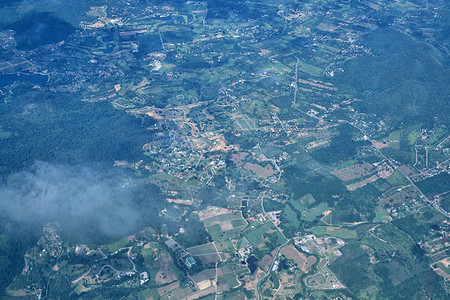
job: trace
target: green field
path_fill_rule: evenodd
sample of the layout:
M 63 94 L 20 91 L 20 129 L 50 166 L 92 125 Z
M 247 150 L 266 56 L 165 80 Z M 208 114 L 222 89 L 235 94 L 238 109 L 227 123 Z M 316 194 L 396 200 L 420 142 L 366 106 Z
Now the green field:
M 273 226 L 271 222 L 267 222 L 261 226 L 251 231 L 245 235 L 249 242 L 256 247 L 257 246 L 264 243 L 265 239 L 263 238 L 263 234 L 271 229 L 272 229 Z
M 304 206 L 309 206 L 316 202 L 316 201 L 312 195 L 313 194 L 309 193 L 300 198 L 300 203 L 303 205 L 299 207 L 299 211 L 302 211 L 302 207 L 304 210 Z M 295 205 L 294 208 L 297 208 Z
M 221 284 L 227 284 L 232 288 L 239 286 L 239 282 L 238 282 L 235 274 L 233 273 L 229 273 L 218 277 L 219 286 Z
M 357 233 L 356 230 L 349 229 L 347 228 L 328 226 L 316 226 L 310 229 L 310 231 L 316 235 L 319 236 L 331 236 L 340 238 L 345 239 L 353 239 L 357 237 Z
M 323 70 L 319 67 L 306 63 L 302 61 L 299 61 L 298 68 L 300 70 L 305 73 L 308 73 L 309 75 L 318 77 L 319 76 L 322 74 Z
M 144 259 L 147 259 L 152 258 L 154 253 L 155 253 L 153 249 L 151 248 L 142 248 L 141 253 L 143 255 Z
M 301 197 L 300 201 L 299 199 L 293 200 L 295 199 L 291 198 L 290 201 L 291 206 L 297 211 L 301 213 L 303 211 L 307 209 L 307 208 L 303 203 L 302 205 Z M 312 196 L 311 194 L 311 197 L 313 200 Z M 315 201 L 314 199 L 313 203 Z M 308 195 L 310 195 L 309 193 Z
M 242 219 L 242 218 L 239 212 L 231 212 L 233 213 L 229 213 L 216 216 L 203 220 L 205 227 L 207 227 L 211 224 L 215 222 L 224 222 L 240 218 Z
M 118 251 L 120 249 L 127 246 L 130 242 L 128 238 L 126 237 L 123 238 L 114 243 L 107 245 L 109 251 L 112 252 Z
M 317 206 L 310 209 L 305 210 L 302 212 L 301 219 L 307 222 L 312 222 L 324 212 L 330 209 L 327 204 L 326 202 L 323 202 L 318 205 Z
M 297 212 L 292 209 L 290 205 L 286 205 L 284 212 L 285 215 L 288 220 L 293 226 L 297 228 L 299 227 L 301 223 L 298 219 L 297 216 Z
M 388 135 L 386 139 L 390 141 L 400 140 L 399 139 L 401 138 L 402 130 L 396 130 L 398 131 L 393 131 Z
M 414 144 L 417 140 L 420 137 L 421 133 L 419 129 L 414 129 L 409 132 L 407 139 L 408 139 L 408 143 L 410 146 L 414 145 Z
M 186 249 L 190 254 L 195 255 L 199 255 L 209 253 L 216 253 L 216 250 L 213 244 L 211 243 L 207 243 L 209 244 L 205 244 L 197 246 L 196 246 Z
M 156 299 L 160 299 L 160 297 L 156 289 L 147 289 L 138 293 L 138 300 Z
M 222 231 L 219 224 L 217 224 L 207 227 L 206 228 L 206 229 L 211 236 L 214 241 L 217 241 L 222 239 L 223 235 Z
M 214 241 L 220 241 L 225 240 L 229 238 L 235 238 L 242 230 L 247 224 L 247 223 L 242 217 L 240 212 L 231 212 L 233 213 L 222 214 L 224 215 L 215 216 L 202 221 L 206 229 L 211 236 Z
M 444 128 L 441 127 L 436 129 L 427 142 L 427 144 L 431 146 L 435 146 L 437 144 L 447 135 L 448 135 L 448 130 L 447 130 Z
M 321 237 L 326 235 L 327 230 L 327 226 L 315 226 L 310 229 L 311 232 L 317 236 Z
M 450 275 L 450 268 L 445 266 L 442 262 L 440 262 L 437 264 L 439 268 L 447 274 Z
M 375 218 L 374 216 L 373 222 L 377 222 L 375 223 L 382 222 L 386 222 L 389 216 L 389 215 L 386 210 L 382 209 L 383 210 L 377 210 L 376 213 Z
M 243 219 L 234 219 L 236 220 L 232 220 L 231 223 L 233 227 L 234 228 L 241 227 L 247 225 L 247 222 Z
M 395 172 L 385 180 L 389 182 L 389 184 L 390 184 L 395 187 L 398 186 L 402 186 L 408 184 L 408 182 L 406 178 L 397 170 L 395 170 Z

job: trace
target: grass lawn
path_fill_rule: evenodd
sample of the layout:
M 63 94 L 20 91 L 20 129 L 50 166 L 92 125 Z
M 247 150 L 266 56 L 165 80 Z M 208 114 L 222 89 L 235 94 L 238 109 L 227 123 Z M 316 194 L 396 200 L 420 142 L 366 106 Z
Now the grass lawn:
M 290 205 L 286 205 L 285 210 L 284 212 L 286 217 L 293 226 L 298 228 L 300 225 L 301 224 L 297 217 L 297 213 L 292 209 Z
M 437 264 L 439 268 L 447 274 L 450 275 L 450 268 L 445 266 L 442 262 L 440 262 Z
M 389 182 L 389 184 L 390 184 L 395 187 L 396 186 L 402 186 L 407 184 L 408 182 L 401 173 L 397 170 L 395 170 L 395 172 L 385 180 Z
M 235 219 L 237 220 L 232 220 L 231 223 L 234 229 L 235 228 L 245 226 L 247 224 L 245 220 L 241 219 Z
M 160 297 L 156 289 L 147 289 L 138 293 L 138 300 L 144 300 L 153 298 L 154 299 L 159 299 Z
M 373 222 L 379 223 L 386 222 L 388 219 L 389 215 L 386 210 L 382 209 L 381 211 L 376 211 L 376 214 L 373 220 Z
M 347 229 L 347 228 L 328 226 L 315 226 L 310 229 L 311 232 L 320 237 L 322 236 L 326 236 L 326 235 L 340 238 L 345 239 L 352 239 L 357 237 L 357 233 L 356 230 Z
M 107 245 L 107 247 L 110 252 L 114 252 L 128 245 L 130 241 L 129 241 L 127 237 L 125 237 L 119 240 L 114 243 Z
M 246 234 L 246 236 L 245 236 L 251 244 L 255 246 L 255 247 L 265 242 L 265 239 L 263 238 L 263 234 L 272 228 L 272 226 L 273 226 L 271 222 L 268 222 L 263 225 Z
M 318 216 L 322 215 L 322 213 L 328 210 L 329 210 L 329 208 L 326 202 L 323 202 L 318 205 L 317 206 L 310 209 L 308 209 L 302 212 L 302 214 L 301 219 L 305 221 L 310 222 L 314 221 Z

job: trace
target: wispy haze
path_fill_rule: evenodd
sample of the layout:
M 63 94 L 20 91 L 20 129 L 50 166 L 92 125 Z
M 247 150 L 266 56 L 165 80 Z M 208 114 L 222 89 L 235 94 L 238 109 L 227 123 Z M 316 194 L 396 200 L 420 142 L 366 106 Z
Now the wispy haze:
M 97 170 L 84 166 L 73 166 L 55 165 L 43 162 L 37 162 L 30 169 L 16 173 L 6 178 L 0 186 L 0 209 L 2 214 L 12 221 L 28 226 L 41 226 L 47 222 L 55 221 L 59 223 L 63 231 L 79 236 L 85 231 L 99 231 L 107 235 L 123 234 L 134 228 L 139 217 L 137 209 L 133 204 L 133 198 L 137 185 L 137 181 L 119 170 Z

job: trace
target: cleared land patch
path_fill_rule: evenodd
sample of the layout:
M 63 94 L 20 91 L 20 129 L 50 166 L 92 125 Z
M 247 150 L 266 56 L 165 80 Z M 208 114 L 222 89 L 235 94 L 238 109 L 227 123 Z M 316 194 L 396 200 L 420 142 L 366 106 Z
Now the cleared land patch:
M 177 281 L 163 287 L 157 289 L 159 295 L 162 296 L 180 287 L 179 281 Z
M 376 181 L 377 179 L 378 181 L 378 176 L 376 175 L 372 175 L 372 176 L 366 179 L 359 181 L 358 182 L 347 185 L 346 184 L 346 188 L 350 191 L 353 191 L 362 187 L 366 186 L 366 185 Z
M 317 217 L 323 214 L 324 212 L 329 210 L 330 209 L 327 204 L 326 202 L 323 202 L 318 205 L 310 209 L 305 209 L 307 210 L 302 211 L 301 215 L 301 219 L 305 221 L 310 222 L 314 221 Z
M 394 205 L 405 202 L 406 201 L 414 199 L 419 199 L 420 195 L 414 187 L 403 188 L 402 190 L 397 192 L 392 195 L 386 197 L 380 201 L 380 206 L 382 206 L 386 204 L 389 205 Z
M 221 252 L 220 249 L 216 249 L 215 245 L 212 243 L 207 243 L 209 244 L 205 244 L 196 246 L 186 249 L 192 256 L 196 256 L 204 265 L 211 263 L 213 263 L 227 259 L 229 255 L 226 253 Z
M 170 283 L 176 280 L 177 280 L 176 274 L 174 272 L 172 268 L 173 264 L 173 261 L 171 257 L 168 253 L 162 253 L 161 256 L 160 260 L 156 263 L 155 262 L 155 267 L 159 266 L 160 268 L 155 278 L 155 282 L 158 283 L 163 284 Z
M 348 181 L 356 179 L 370 174 L 374 172 L 376 168 L 372 165 L 366 162 L 362 163 L 364 164 L 357 164 L 341 169 L 333 171 L 331 173 L 343 181 Z
M 226 214 L 232 212 L 231 210 L 225 208 L 212 206 L 210 206 L 205 210 L 203 210 L 199 212 L 199 217 L 200 221 L 216 216 L 223 215 L 221 214 Z
M 203 223 L 206 229 L 213 239 L 214 241 L 218 241 L 234 237 L 248 224 L 242 217 L 241 212 L 237 211 L 233 211 L 229 210 L 231 212 L 227 213 L 213 216 L 206 219 L 203 219 Z
M 312 256 L 308 256 L 298 251 L 294 246 L 289 244 L 289 245 L 284 246 L 280 251 L 280 253 L 290 260 L 293 260 L 297 265 L 304 273 L 308 273 L 311 269 L 312 265 L 317 261 L 316 257 Z
M 264 167 L 258 164 L 254 164 L 249 162 L 247 162 L 244 166 L 245 169 L 249 170 L 258 175 L 264 178 L 270 177 L 271 176 L 275 173 L 273 168 L 271 164 L 268 164 Z
M 329 226 L 316 226 L 310 229 L 311 232 L 318 236 L 325 236 L 327 235 L 344 239 L 352 239 L 357 237 L 357 235 L 356 230 L 348 229 L 348 228 Z
M 263 236 L 263 234 L 270 230 L 272 227 L 272 223 L 268 222 L 252 231 L 246 234 L 246 236 L 245 236 L 250 243 L 254 246 L 257 247 L 264 244 L 265 240 Z
M 236 166 L 240 166 L 243 165 L 243 162 L 242 162 L 248 154 L 247 152 L 240 152 L 232 154 L 231 160 Z
M 300 198 L 300 203 L 305 206 L 308 206 L 316 202 L 315 198 L 313 197 L 311 193 L 309 193 Z M 298 208 L 296 207 L 294 205 L 294 208 Z

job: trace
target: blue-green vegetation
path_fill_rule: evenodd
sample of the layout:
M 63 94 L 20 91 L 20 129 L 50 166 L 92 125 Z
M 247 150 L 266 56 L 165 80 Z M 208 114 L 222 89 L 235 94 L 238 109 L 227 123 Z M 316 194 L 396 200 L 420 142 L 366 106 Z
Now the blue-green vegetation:
M 30 83 L 35 84 L 46 82 L 49 80 L 49 76 L 45 75 L 37 74 L 22 74 L 18 73 L 20 74 L 4 74 L 0 75 L 0 87 L 2 87 L 10 85 L 17 81 L 25 81 Z
M 0 104 L 1 108 L 0 112 L 2 128 L 12 133 L 9 138 L 0 140 L 0 173 L 5 174 L 30 165 L 36 160 L 66 163 L 109 162 L 115 160 L 128 159 L 137 160 L 144 157 L 141 150 L 144 143 L 149 141 L 151 137 L 141 125 L 141 120 L 113 108 L 107 103 L 83 103 L 69 94 L 51 94 L 39 95 L 32 91 L 28 91 L 21 97 Z
M 75 31 L 75 27 L 63 20 L 49 13 L 41 13 L 37 14 L 33 13 L 24 17 L 20 20 L 11 24 L 4 25 L 4 29 L 11 29 L 17 32 L 16 37 L 17 45 L 17 49 L 22 50 L 31 50 L 43 45 L 50 44 L 62 41 L 69 35 Z
M 376 114 L 380 117 L 388 117 L 395 124 L 421 121 L 429 124 L 435 117 L 448 126 L 450 122 L 448 110 L 444 104 L 446 95 L 450 93 L 445 56 L 437 48 L 427 43 L 419 41 L 412 37 L 389 28 L 382 28 L 371 32 L 364 36 L 364 43 L 372 50 L 373 56 L 366 56 L 357 58 L 348 62 L 344 66 L 345 71 L 335 78 L 338 86 L 355 91 L 364 100 L 357 103 L 356 107 L 364 112 Z

